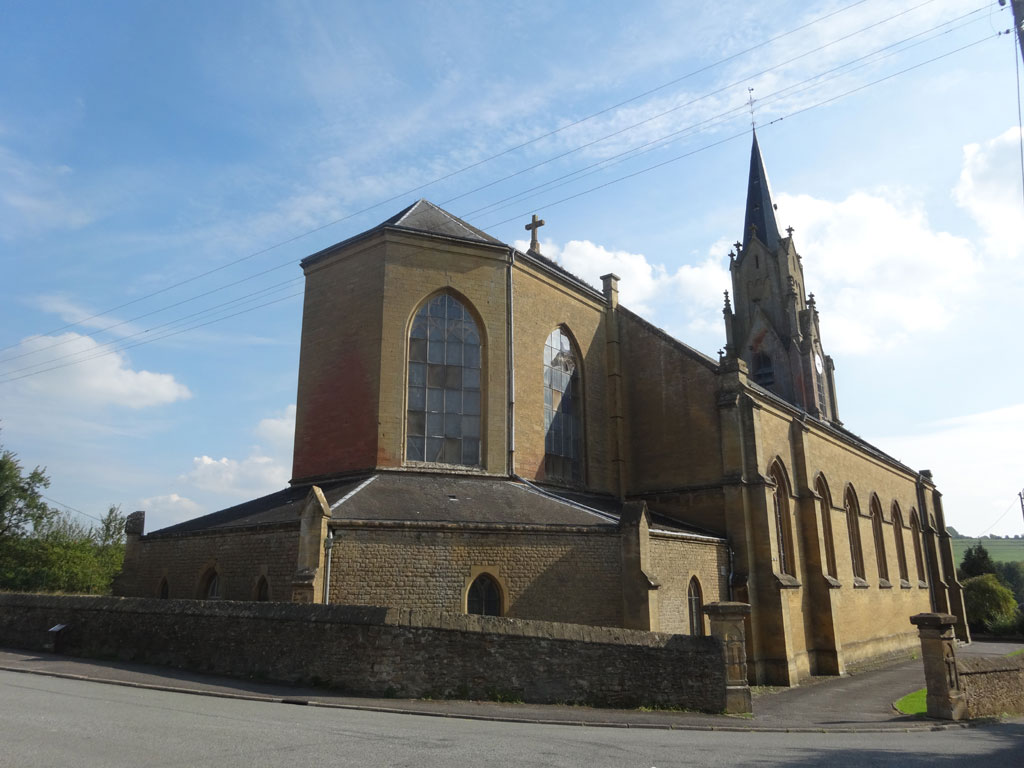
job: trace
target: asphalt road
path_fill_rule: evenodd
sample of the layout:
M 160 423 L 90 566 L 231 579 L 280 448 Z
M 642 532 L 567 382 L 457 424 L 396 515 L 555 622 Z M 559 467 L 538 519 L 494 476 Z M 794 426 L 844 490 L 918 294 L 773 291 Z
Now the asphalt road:
M 120 766 L 217 766 L 223 768 L 358 766 L 368 768 L 379 766 L 559 766 L 663 768 L 684 765 L 721 766 L 757 765 L 862 766 L 894 764 L 935 768 L 981 764 L 988 768 L 1024 765 L 1024 722 L 1018 721 L 973 728 L 921 733 L 777 733 L 656 730 L 520 724 L 380 713 L 227 699 L 125 687 L 0 671 L 0 766 L 22 768 L 63 766 L 116 768 Z

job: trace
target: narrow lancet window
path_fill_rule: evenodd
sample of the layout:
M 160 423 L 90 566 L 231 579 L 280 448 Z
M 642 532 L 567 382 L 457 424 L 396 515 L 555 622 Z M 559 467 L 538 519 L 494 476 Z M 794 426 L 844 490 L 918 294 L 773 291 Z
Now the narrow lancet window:
M 551 481 L 575 484 L 581 482 L 581 456 L 582 434 L 580 376 L 577 360 L 571 340 L 561 328 L 556 328 L 548 337 L 544 350 L 544 418 L 545 440 L 545 477 Z
M 440 294 L 427 301 L 415 315 L 410 333 L 409 348 L 406 460 L 480 467 L 482 426 L 481 341 L 477 326 L 471 315 L 459 301 L 447 294 Z
M 688 590 L 689 626 L 691 635 L 696 636 L 704 636 L 703 601 L 702 590 L 696 575 L 690 579 Z
M 859 522 L 859 506 L 852 488 L 847 490 L 845 501 L 849 541 L 851 553 L 852 572 L 854 577 L 863 580 L 865 579 L 863 556 L 861 544 Z

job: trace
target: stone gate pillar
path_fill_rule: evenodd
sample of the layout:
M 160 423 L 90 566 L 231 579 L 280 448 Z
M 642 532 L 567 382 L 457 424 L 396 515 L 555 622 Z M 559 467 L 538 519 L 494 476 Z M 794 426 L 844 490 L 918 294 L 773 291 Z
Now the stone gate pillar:
M 966 700 L 960 684 L 955 651 L 956 640 L 954 631 L 958 620 L 956 616 L 943 613 L 922 613 L 910 617 L 911 623 L 918 627 L 927 689 L 927 716 L 940 719 L 957 720 L 967 718 Z
M 709 603 L 703 610 L 709 617 L 711 635 L 720 639 L 723 644 L 726 667 L 726 714 L 749 713 L 753 710 L 747 674 L 745 628 L 745 621 L 751 612 L 751 607 L 748 603 L 730 602 Z

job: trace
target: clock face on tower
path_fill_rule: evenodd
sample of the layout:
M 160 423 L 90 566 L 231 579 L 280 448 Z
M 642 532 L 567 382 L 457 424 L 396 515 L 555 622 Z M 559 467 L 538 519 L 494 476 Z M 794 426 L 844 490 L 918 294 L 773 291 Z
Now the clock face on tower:
M 819 353 L 815 353 L 814 360 L 816 370 L 819 375 L 823 373 L 823 362 Z

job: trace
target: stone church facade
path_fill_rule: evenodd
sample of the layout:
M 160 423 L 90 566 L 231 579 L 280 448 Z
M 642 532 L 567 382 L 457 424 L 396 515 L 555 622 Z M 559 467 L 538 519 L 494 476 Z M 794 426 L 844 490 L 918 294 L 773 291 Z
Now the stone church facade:
M 727 344 L 719 359 L 708 358 L 618 304 L 618 277 L 607 274 L 599 291 L 544 257 L 535 242 L 523 253 L 422 200 L 378 226 L 303 260 L 305 285 L 292 484 L 278 493 L 145 535 L 140 512 L 130 517 L 126 561 L 115 590 L 133 596 L 325 602 L 438 610 L 690 634 L 706 633 L 702 605 L 724 599 L 751 603 L 748 652 L 752 681 L 790 685 L 811 674 L 842 674 L 849 665 L 916 647 L 910 615 L 934 609 L 959 616 L 958 635 L 968 637 L 940 496 L 928 471 L 914 471 L 849 432 L 839 420 L 834 367 L 822 343 L 813 294 L 806 295 L 802 261 L 791 234 L 780 236 L 756 136 L 752 151 L 744 238 L 731 257 L 733 289 L 724 306 Z

